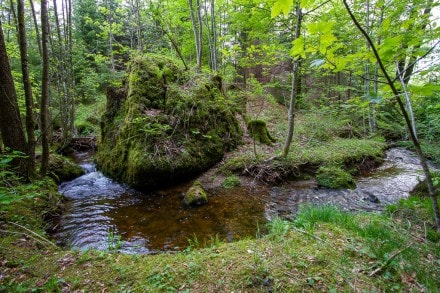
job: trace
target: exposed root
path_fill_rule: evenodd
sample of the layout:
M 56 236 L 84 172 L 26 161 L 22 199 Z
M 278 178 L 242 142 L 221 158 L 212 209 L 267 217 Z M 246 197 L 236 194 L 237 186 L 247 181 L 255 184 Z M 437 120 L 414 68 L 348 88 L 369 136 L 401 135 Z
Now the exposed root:
M 269 185 L 274 184 L 278 184 L 283 182 L 287 180 L 293 176 L 297 177 L 300 175 L 298 166 L 294 166 L 285 164 L 275 164 L 272 162 L 261 162 L 247 167 L 244 172 L 252 177 L 256 180 Z

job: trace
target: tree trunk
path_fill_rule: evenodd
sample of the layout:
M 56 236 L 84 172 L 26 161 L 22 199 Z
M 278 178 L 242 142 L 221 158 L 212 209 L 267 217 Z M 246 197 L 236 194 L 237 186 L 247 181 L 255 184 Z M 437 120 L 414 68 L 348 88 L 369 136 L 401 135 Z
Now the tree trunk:
M 189 4 L 191 22 L 193 27 L 193 32 L 195 40 L 197 69 L 201 69 L 202 46 L 201 35 L 202 37 L 202 28 L 199 24 L 201 23 L 200 11 L 199 0 L 197 0 L 197 23 L 196 21 L 196 17 L 192 0 L 188 0 L 188 6 Z
M 140 9 L 140 5 L 139 0 L 135 0 L 136 6 L 136 18 L 137 32 L 138 46 L 137 46 L 139 51 L 142 51 L 143 49 L 143 47 L 141 35 L 141 24 Z
M 46 175 L 48 166 L 49 158 L 49 148 L 48 131 L 49 127 L 48 120 L 49 85 L 49 51 L 48 46 L 49 30 L 48 9 L 48 5 L 47 0 L 42 0 L 41 5 L 41 16 L 42 38 L 42 54 L 43 52 L 42 61 L 43 66 L 42 79 L 42 83 L 40 118 L 41 122 L 42 148 L 42 155 L 40 172 L 42 176 Z
M 218 70 L 218 66 L 217 47 L 217 28 L 215 10 L 215 1 L 211 0 L 211 6 L 210 4 L 211 13 L 212 41 L 212 56 L 213 70 L 216 71 Z
M 24 88 L 25 93 L 26 115 L 27 146 L 28 164 L 28 176 L 31 177 L 34 175 L 35 167 L 35 146 L 36 144 L 34 132 L 35 128 L 34 113 L 34 103 L 31 84 L 29 74 L 28 61 L 27 42 L 25 25 L 24 8 L 24 0 L 18 0 L 17 6 L 18 24 L 18 35 L 20 51 L 22 73 L 22 77 Z
M 288 114 L 288 129 L 286 138 L 285 143 L 283 148 L 282 157 L 287 157 L 292 142 L 294 129 L 295 107 L 296 100 L 299 94 L 301 89 L 299 85 L 300 77 L 299 78 L 300 61 L 299 56 L 293 60 L 292 75 L 291 89 L 290 98 L 290 102 Z M 301 35 L 302 13 L 299 1 L 296 4 L 296 17 L 295 32 L 294 39 L 298 39 Z
M 363 35 L 369 43 L 371 47 L 380 69 L 384 76 L 402 113 L 411 139 L 414 147 L 417 154 L 425 176 L 428 189 L 429 196 L 430 196 L 433 208 L 437 231 L 440 231 L 440 212 L 438 204 L 437 195 L 434 188 L 433 181 L 431 175 L 426 159 L 416 135 L 411 125 L 411 121 L 409 117 L 403 102 L 400 97 L 400 93 L 397 89 L 394 83 L 389 74 L 388 74 L 376 48 L 367 32 L 363 29 L 357 20 L 347 4 L 347 0 L 343 0 L 344 5 L 352 20 L 355 25 Z M 415 63 L 411 66 L 414 67 Z
M 0 127 L 1 137 L 5 148 L 26 153 L 27 149 L 26 144 L 25 134 L 23 129 L 18 105 L 16 92 L 7 54 L 1 19 L 0 20 Z M 21 174 L 27 174 L 26 166 L 26 162 L 21 159 L 12 161 L 13 167 L 18 167 Z
M 41 38 L 39 30 L 38 21 L 37 23 L 37 18 L 33 2 L 33 0 L 29 0 L 31 7 L 33 19 L 36 35 L 37 43 L 40 56 L 42 56 L 42 51 Z

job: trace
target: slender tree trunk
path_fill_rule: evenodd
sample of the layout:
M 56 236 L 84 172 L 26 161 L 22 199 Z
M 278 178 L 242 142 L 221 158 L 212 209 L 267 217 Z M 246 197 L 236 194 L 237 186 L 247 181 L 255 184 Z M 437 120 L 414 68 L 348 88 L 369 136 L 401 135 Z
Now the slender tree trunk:
M 140 9 L 140 5 L 139 0 L 135 0 L 136 6 L 136 18 L 137 32 L 138 46 L 137 46 L 139 51 L 142 51 L 143 49 L 142 39 L 141 34 L 141 24 Z
M 160 26 L 164 34 L 170 41 L 172 45 L 182 62 L 185 68 L 185 71 L 189 69 L 179 46 L 176 40 L 176 39 L 171 32 L 171 30 L 169 27 L 162 18 L 159 11 L 157 10 L 153 10 L 153 16 L 156 20 Z
M 41 106 L 40 112 L 42 143 L 42 157 L 41 162 L 40 173 L 44 176 L 46 175 L 49 161 L 49 148 L 48 131 L 49 127 L 48 120 L 48 113 L 49 91 L 49 50 L 48 46 L 49 32 L 48 7 L 47 0 L 42 0 L 41 5 L 41 16 L 42 38 L 42 54 L 43 52 L 42 61 L 43 66 L 42 79 Z
M 192 0 L 188 0 L 188 6 L 189 4 L 191 22 L 193 27 L 193 32 L 195 40 L 196 52 L 196 56 L 197 68 L 201 70 L 202 60 L 201 62 L 202 52 L 202 38 L 201 40 L 202 32 L 202 28 L 200 25 L 201 21 L 200 10 L 199 0 L 197 0 L 197 23 L 196 20 L 196 15 L 194 11 L 194 8 Z
M 207 31 L 208 39 L 207 37 L 210 57 L 209 59 L 210 61 L 210 66 L 211 70 L 214 70 L 213 48 L 213 43 L 211 31 L 210 22 L 207 16 L 208 15 L 208 11 L 207 4 L 206 0 L 205 0 L 204 5 L 204 12 L 206 17 L 204 18 Z
M 198 32 L 198 53 L 197 51 L 198 58 L 197 56 L 198 62 L 198 66 L 200 69 L 202 65 L 202 61 L 203 41 L 203 26 L 202 22 L 201 9 L 200 0 L 196 0 L 197 8 L 197 12 Z
M 27 149 L 25 135 L 22 125 L 17 99 L 17 97 L 6 48 L 1 19 L 0 20 L 0 127 L 1 137 L 5 148 L 26 153 Z M 13 167 L 18 167 L 21 174 L 27 174 L 26 165 L 26 161 L 22 159 L 12 161 Z
M 364 30 L 350 9 L 347 3 L 347 0 L 343 0 L 344 5 L 352 20 L 355 25 L 366 39 L 369 43 L 371 47 L 375 57 L 378 63 L 379 67 L 385 78 L 401 111 L 405 121 L 409 134 L 423 170 L 428 188 L 428 192 L 432 203 L 437 230 L 440 231 L 440 212 L 438 203 L 437 196 L 433 183 L 432 177 L 424 154 L 422 150 L 419 142 L 413 128 L 411 126 L 411 121 L 406 110 L 405 106 L 400 97 L 400 93 L 394 84 L 383 63 L 376 48 L 367 32 Z
M 33 0 L 29 0 L 31 7 L 33 19 L 36 35 L 37 43 L 40 56 L 42 56 L 41 39 L 37 18 L 34 6 Z
M 293 137 L 294 128 L 295 108 L 296 99 L 300 93 L 300 85 L 299 87 L 300 78 L 299 73 L 300 75 L 300 57 L 293 60 L 291 89 L 289 110 L 288 113 L 288 129 L 287 134 L 282 153 L 282 157 L 287 157 L 289 152 Z M 298 39 L 301 35 L 302 13 L 299 1 L 297 1 L 296 6 L 296 17 L 295 32 L 294 39 Z
M 364 94 L 366 99 L 370 99 L 370 94 L 371 90 L 370 88 L 371 84 L 370 67 L 370 60 L 366 60 L 365 63 L 364 87 Z M 371 101 L 369 101 L 368 106 L 368 117 L 369 133 L 374 133 L 373 124 L 372 109 L 374 106 Z M 365 4 L 366 8 L 366 18 L 365 16 L 366 30 L 369 35 L 370 33 L 370 2 L 371 1 L 367 0 Z M 371 50 L 369 43 L 366 40 L 366 46 L 367 52 Z
M 20 51 L 22 73 L 22 77 L 24 88 L 25 93 L 26 115 L 27 146 L 28 163 L 28 167 L 27 169 L 29 177 L 33 177 L 35 169 L 35 146 L 36 144 L 34 132 L 35 128 L 34 113 L 34 103 L 31 84 L 29 75 L 28 60 L 27 42 L 25 25 L 24 8 L 24 0 L 18 0 L 17 4 L 18 26 L 18 35 Z

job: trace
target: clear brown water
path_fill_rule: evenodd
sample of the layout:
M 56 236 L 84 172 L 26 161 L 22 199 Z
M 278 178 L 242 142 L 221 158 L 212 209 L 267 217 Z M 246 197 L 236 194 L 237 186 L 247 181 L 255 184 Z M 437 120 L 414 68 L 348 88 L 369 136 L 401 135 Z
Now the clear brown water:
M 108 179 L 101 173 L 95 170 L 90 158 L 85 155 L 79 157 L 82 167 L 89 173 L 74 180 L 60 185 L 59 191 L 70 199 L 66 212 L 60 220 L 58 230 L 53 236 L 58 242 L 80 249 L 94 248 L 103 250 L 112 249 L 127 253 L 154 253 L 162 251 L 175 251 L 184 249 L 189 245 L 189 241 L 196 241 L 203 245 L 217 238 L 223 241 L 233 241 L 244 238 L 253 237 L 264 232 L 265 224 L 275 217 L 293 218 L 301 204 L 334 204 L 346 210 L 359 210 L 376 211 L 381 210 L 387 205 L 407 196 L 414 187 L 423 177 L 416 156 L 407 150 L 397 148 L 387 151 L 387 158 L 379 168 L 358 178 L 356 190 L 340 190 L 318 189 L 314 181 L 298 182 L 280 187 L 238 187 L 230 189 L 209 189 L 209 204 L 191 209 L 183 204 L 182 193 L 186 191 L 190 183 L 152 193 L 142 193 Z

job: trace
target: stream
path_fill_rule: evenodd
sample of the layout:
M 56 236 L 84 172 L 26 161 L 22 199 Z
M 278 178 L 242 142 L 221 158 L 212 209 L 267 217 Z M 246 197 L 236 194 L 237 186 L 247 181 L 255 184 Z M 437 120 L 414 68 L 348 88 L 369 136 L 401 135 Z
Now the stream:
M 191 208 L 183 205 L 182 194 L 190 187 L 190 183 L 151 193 L 143 193 L 111 180 L 96 169 L 89 154 L 78 154 L 77 159 L 87 174 L 59 186 L 59 192 L 69 199 L 65 212 L 59 221 L 57 231 L 53 236 L 57 243 L 77 249 L 115 250 L 125 253 L 157 253 L 163 251 L 178 251 L 186 248 L 190 243 L 204 245 L 217 240 L 230 242 L 245 238 L 252 238 L 265 232 L 265 224 L 275 217 L 293 218 L 301 204 L 334 204 L 345 210 L 381 211 L 386 206 L 408 196 L 410 192 L 423 177 L 417 158 L 413 152 L 400 148 L 392 148 L 386 152 L 386 158 L 381 166 L 357 178 L 357 189 L 334 190 L 317 188 L 314 180 L 293 182 L 282 187 L 270 187 L 258 185 L 242 186 L 229 189 L 217 188 L 208 190 L 209 202 L 203 206 Z

